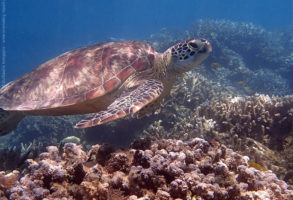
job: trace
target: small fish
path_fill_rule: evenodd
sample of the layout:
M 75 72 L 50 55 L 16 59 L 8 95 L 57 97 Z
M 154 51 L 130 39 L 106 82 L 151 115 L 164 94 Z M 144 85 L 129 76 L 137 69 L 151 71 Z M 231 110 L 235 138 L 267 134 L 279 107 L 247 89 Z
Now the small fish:
M 216 67 L 221 67 L 221 64 L 217 62 L 214 62 L 209 65 L 212 67 L 218 68 Z
M 238 81 L 237 84 L 242 85 L 246 84 L 245 83 L 245 81 Z
M 257 163 L 253 161 L 248 161 L 249 166 L 254 168 L 260 171 L 265 171 L 266 170 L 265 167 L 264 167 Z

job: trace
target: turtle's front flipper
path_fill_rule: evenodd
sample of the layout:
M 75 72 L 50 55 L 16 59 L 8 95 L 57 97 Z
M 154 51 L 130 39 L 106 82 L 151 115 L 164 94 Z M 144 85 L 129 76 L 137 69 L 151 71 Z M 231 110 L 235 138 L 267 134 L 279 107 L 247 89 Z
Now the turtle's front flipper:
M 6 111 L 0 108 L 0 136 L 6 135 L 7 134 L 16 128 L 18 124 L 25 116 L 25 115 L 19 112 L 14 112 Z
M 132 115 L 137 112 L 142 108 L 149 104 L 158 98 L 161 94 L 163 90 L 163 83 L 157 80 L 152 79 L 150 80 L 146 80 L 122 93 L 120 97 L 117 99 L 105 110 L 97 113 L 93 116 L 83 120 L 79 122 L 75 125 L 75 128 L 84 128 L 99 125 L 128 115 Z

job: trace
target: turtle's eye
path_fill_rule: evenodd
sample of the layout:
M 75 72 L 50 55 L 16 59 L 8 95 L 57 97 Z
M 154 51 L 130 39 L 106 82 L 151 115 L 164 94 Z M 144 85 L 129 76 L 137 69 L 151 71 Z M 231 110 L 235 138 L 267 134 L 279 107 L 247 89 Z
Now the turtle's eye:
M 189 45 L 194 48 L 197 49 L 198 47 L 198 45 L 196 43 L 192 42 L 190 42 Z

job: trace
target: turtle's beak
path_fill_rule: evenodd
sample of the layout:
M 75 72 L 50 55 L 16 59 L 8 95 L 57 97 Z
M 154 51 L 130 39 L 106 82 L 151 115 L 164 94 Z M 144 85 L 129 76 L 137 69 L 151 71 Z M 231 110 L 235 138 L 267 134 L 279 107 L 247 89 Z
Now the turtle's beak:
M 212 47 L 210 43 L 208 42 L 210 41 L 206 41 L 204 45 L 204 47 L 208 53 L 211 53 L 212 51 Z
M 199 53 L 208 53 L 208 54 L 212 52 L 212 47 L 208 40 L 202 39 L 201 38 L 201 42 L 203 42 L 203 44 L 200 50 L 199 49 Z

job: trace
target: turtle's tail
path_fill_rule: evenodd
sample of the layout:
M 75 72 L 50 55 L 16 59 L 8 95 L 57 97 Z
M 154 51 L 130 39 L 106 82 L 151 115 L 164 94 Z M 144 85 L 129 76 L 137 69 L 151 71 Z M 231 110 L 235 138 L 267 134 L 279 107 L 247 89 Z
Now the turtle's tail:
M 6 135 L 7 134 L 16 128 L 18 124 L 25 116 L 25 115 L 19 112 L 14 112 L 6 111 L 0 108 L 0 136 Z

